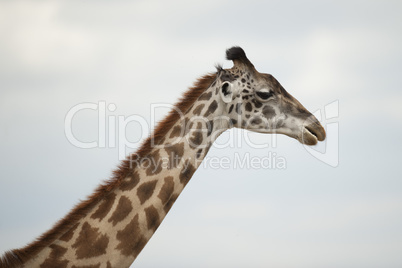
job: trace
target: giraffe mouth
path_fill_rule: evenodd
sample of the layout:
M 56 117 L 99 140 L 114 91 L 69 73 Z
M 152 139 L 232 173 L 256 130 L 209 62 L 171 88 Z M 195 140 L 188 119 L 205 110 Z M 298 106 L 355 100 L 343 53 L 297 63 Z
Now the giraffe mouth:
M 318 139 L 318 134 L 311 128 L 307 126 L 308 127 L 305 127 L 307 131 L 311 134 L 316 137 L 317 141 Z
M 307 145 L 315 145 L 319 142 L 317 141 L 321 141 L 325 140 L 326 134 L 324 128 L 320 125 L 322 124 L 316 124 L 312 125 L 308 125 L 303 127 L 302 135 L 299 139 L 300 142 Z

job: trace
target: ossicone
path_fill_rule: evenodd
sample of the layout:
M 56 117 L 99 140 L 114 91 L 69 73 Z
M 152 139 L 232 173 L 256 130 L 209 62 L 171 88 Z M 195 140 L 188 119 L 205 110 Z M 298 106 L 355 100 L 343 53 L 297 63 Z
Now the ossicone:
M 233 61 L 235 66 L 241 64 L 245 65 L 250 68 L 254 69 L 254 67 L 252 63 L 250 62 L 242 48 L 238 46 L 234 46 L 226 50 L 226 56 L 227 60 L 231 60 Z

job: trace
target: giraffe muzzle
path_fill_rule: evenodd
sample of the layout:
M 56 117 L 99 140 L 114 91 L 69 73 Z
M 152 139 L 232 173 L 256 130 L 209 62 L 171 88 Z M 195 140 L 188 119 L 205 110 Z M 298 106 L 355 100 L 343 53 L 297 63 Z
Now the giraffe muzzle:
M 300 142 L 307 145 L 315 145 L 320 141 L 324 141 L 326 137 L 326 133 L 324 128 L 314 116 L 311 116 L 306 122 L 303 126 L 302 129 L 302 134 L 300 138 L 299 139 Z

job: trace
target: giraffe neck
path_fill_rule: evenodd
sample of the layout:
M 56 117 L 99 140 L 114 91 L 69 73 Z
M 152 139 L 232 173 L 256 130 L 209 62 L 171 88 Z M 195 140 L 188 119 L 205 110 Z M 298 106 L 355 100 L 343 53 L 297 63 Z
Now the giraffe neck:
M 228 123 L 217 116 L 222 113 L 215 88 L 211 87 L 206 90 L 190 108 L 166 133 L 160 142 L 151 149 L 148 154 L 138 157 L 134 154 L 130 158 L 130 164 L 133 168 L 129 175 L 121 181 L 120 185 L 106 195 L 68 231 L 42 250 L 36 256 L 26 263 L 24 267 L 56 267 L 75 267 L 93 265 L 88 267 L 129 267 L 155 232 L 170 209 L 204 158 L 215 139 L 227 128 Z

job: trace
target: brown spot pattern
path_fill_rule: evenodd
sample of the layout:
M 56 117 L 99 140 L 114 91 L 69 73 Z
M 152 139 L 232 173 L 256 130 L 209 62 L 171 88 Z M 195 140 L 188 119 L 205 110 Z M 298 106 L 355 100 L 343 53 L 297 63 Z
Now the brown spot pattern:
M 111 217 L 109 218 L 108 222 L 112 222 L 113 226 L 114 226 L 119 222 L 125 219 L 132 210 L 133 208 L 130 200 L 125 196 L 121 196 L 120 198 L 117 206 Z
M 70 241 L 72 238 L 76 229 L 79 225 L 79 223 L 76 224 L 69 230 L 58 239 L 65 242 L 66 242 Z
M 169 160 L 169 169 L 174 168 L 179 164 L 184 153 L 184 143 L 179 143 L 177 144 L 176 144 L 165 147 L 166 153 L 168 154 Z
M 200 115 L 201 112 L 205 105 L 206 104 L 202 104 L 198 105 L 193 111 L 193 114 L 196 115 Z
M 202 153 L 202 149 L 199 149 L 196 153 L 196 158 L 200 158 Z
M 202 134 L 202 126 L 201 122 L 198 122 L 197 124 L 197 128 L 193 130 L 193 135 L 190 139 L 190 147 L 194 149 L 201 145 L 203 139 Z
M 172 131 L 169 137 L 171 139 L 175 137 L 179 137 L 181 135 L 182 131 L 184 135 L 184 131 L 181 130 L 186 129 L 181 126 L 182 125 L 178 125 L 174 127 L 173 127 Z
M 263 110 L 263 114 L 264 114 L 266 118 L 271 118 L 275 116 L 276 114 L 275 110 L 270 106 L 269 107 L 268 105 L 264 107 Z
M 196 169 L 195 168 L 190 162 L 190 160 L 186 160 L 185 164 L 184 164 L 183 168 L 180 173 L 179 178 L 181 183 L 185 185 L 186 185 L 191 178 Z
M 136 187 L 140 180 L 139 175 L 137 171 L 136 171 L 131 175 L 130 179 L 127 179 L 127 178 L 122 181 L 119 188 L 123 191 L 129 191 Z
M 234 106 L 234 104 L 232 104 L 229 109 L 229 113 L 228 111 L 229 115 L 232 111 Z
M 251 112 L 252 110 L 252 106 L 250 102 L 247 102 L 245 106 L 246 111 Z
M 160 224 L 160 217 L 158 212 L 156 208 L 152 205 L 146 208 L 145 209 L 145 213 L 147 221 L 147 226 L 149 230 L 153 230 L 155 232 L 158 227 Z
M 116 248 L 124 255 L 127 256 L 133 255 L 135 258 L 139 254 L 148 241 L 142 236 L 141 231 L 139 225 L 139 218 L 138 213 L 123 230 L 117 232 L 116 238 L 120 241 Z
M 106 253 L 106 249 L 109 242 L 109 238 L 105 235 L 100 233 L 98 228 L 92 228 L 86 221 L 83 225 L 79 235 L 72 247 L 76 249 L 76 253 L 77 259 L 81 259 L 94 257 L 102 255 Z
M 187 126 L 186 133 L 187 135 L 192 129 L 193 131 L 193 127 L 195 123 L 193 122 L 195 121 L 189 121 Z
M 149 160 L 147 161 L 146 161 L 148 166 L 146 170 L 146 174 L 149 176 L 159 174 L 162 169 L 162 164 L 160 160 L 159 150 L 156 150 L 152 153 L 151 153 L 147 159 Z
M 162 202 L 162 204 L 166 204 L 171 196 L 174 190 L 174 183 L 172 175 L 164 178 L 164 183 L 158 195 L 158 197 Z
M 260 102 L 254 99 L 252 100 L 256 108 L 261 108 L 263 104 Z
M 218 106 L 216 101 L 214 100 L 210 105 L 204 116 L 206 117 L 213 113 L 214 113 Z
M 172 207 L 174 203 L 177 199 L 179 195 L 177 194 L 173 194 L 165 205 L 164 208 L 165 213 L 168 213 L 171 208 Z
M 208 92 L 208 93 L 206 92 L 202 94 L 199 98 L 199 100 L 209 100 L 211 98 L 212 94 L 212 92 Z
M 157 181 L 158 180 L 154 180 L 152 181 L 146 182 L 139 186 L 137 190 L 137 195 L 141 203 L 141 205 L 145 203 L 152 195 L 155 189 L 155 188 Z
M 92 219 L 99 219 L 100 222 L 107 214 L 108 214 L 114 203 L 116 196 L 116 194 L 111 192 L 105 196 L 103 200 L 100 204 L 98 208 L 91 216 Z
M 69 260 L 62 260 L 62 258 L 67 251 L 67 249 L 58 245 L 53 244 L 49 246 L 51 249 L 50 255 L 48 257 L 40 266 L 40 268 L 55 268 L 53 267 L 63 268 L 67 267 L 68 261 Z

